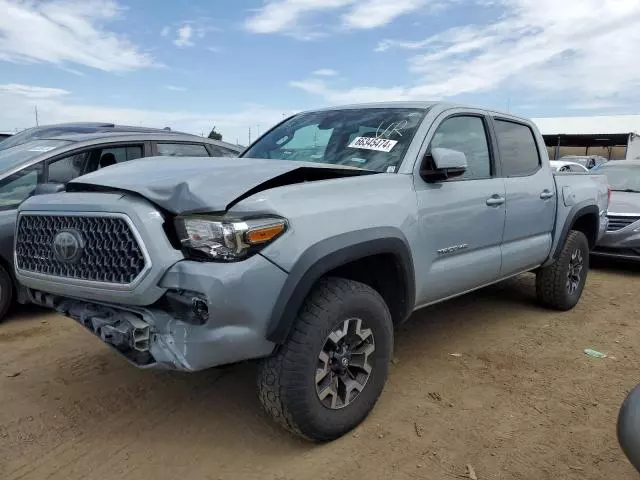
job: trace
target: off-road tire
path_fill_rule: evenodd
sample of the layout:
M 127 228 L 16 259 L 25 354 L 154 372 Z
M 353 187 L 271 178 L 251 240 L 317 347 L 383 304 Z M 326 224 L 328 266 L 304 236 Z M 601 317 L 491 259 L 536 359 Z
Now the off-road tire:
M 13 294 L 13 283 L 11 277 L 7 271 L 0 265 L 0 323 L 4 320 L 7 313 L 9 309 L 13 302 L 14 295 Z
M 281 425 L 296 435 L 315 442 L 331 441 L 347 433 L 363 421 L 372 409 L 383 390 L 393 349 L 393 324 L 388 308 L 382 297 L 373 289 L 362 283 L 341 278 L 330 277 L 320 281 L 310 293 L 296 319 L 287 342 L 272 356 L 262 360 L 258 374 L 259 397 L 266 411 Z M 316 369 L 318 365 L 318 358 L 327 337 L 335 328 L 349 318 L 361 318 L 368 329 L 371 329 L 375 343 L 375 350 L 370 357 L 372 369 L 363 389 L 352 402 L 339 409 L 332 409 L 322 404 L 316 389 Z
M 587 238 L 582 232 L 571 230 L 568 235 L 557 260 L 551 265 L 539 269 L 536 275 L 536 291 L 538 302 L 546 307 L 562 311 L 570 310 L 578 303 L 585 285 L 589 266 L 589 247 Z M 577 289 L 574 293 L 570 293 L 568 287 L 568 276 L 573 253 L 580 250 L 583 263 L 582 272 Z

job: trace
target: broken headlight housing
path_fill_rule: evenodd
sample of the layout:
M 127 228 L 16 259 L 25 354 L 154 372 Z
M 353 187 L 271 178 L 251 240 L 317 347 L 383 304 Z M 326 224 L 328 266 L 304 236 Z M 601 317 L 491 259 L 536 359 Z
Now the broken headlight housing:
M 206 215 L 195 215 L 176 218 L 175 225 L 182 248 L 191 256 L 199 259 L 226 262 L 230 262 L 242 260 L 252 255 L 273 241 L 286 231 L 287 224 L 285 219 L 274 217 L 246 219 L 238 219 L 238 220 Z

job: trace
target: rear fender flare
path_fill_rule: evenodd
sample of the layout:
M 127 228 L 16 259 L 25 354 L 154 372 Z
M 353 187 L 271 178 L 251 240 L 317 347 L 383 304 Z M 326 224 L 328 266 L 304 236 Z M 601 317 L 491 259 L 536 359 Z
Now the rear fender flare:
M 592 200 L 587 200 L 574 205 L 568 214 L 562 230 L 560 233 L 560 237 L 554 248 L 546 265 L 550 264 L 556 261 L 560 254 L 565 243 L 567 237 L 569 233 L 573 228 L 577 220 L 585 215 L 595 215 L 597 220 L 599 217 L 599 210 L 597 205 L 593 205 Z M 597 224 L 595 228 L 599 228 Z

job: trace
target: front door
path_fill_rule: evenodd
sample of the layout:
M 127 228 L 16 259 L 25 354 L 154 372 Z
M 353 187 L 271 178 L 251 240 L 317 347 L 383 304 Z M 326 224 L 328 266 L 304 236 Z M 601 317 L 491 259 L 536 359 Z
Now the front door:
M 427 183 L 419 175 L 415 176 L 422 246 L 414 256 L 417 270 L 422 273 L 418 286 L 418 301 L 422 306 L 491 283 L 499 277 L 501 262 L 501 243 L 505 219 L 505 192 L 504 179 L 497 175 L 492 146 L 488 136 L 487 119 L 483 115 L 456 114 L 443 119 L 437 128 L 427 150 L 439 147 L 465 152 L 468 167 L 464 175 L 435 183 Z

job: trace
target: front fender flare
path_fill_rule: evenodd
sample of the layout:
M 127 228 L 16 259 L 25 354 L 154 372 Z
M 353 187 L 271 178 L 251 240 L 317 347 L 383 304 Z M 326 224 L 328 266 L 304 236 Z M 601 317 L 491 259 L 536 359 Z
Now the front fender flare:
M 380 227 L 355 231 L 331 237 L 314 244 L 303 252 L 291 270 L 274 306 L 267 330 L 267 339 L 277 344 L 285 343 L 296 317 L 306 298 L 316 282 L 329 271 L 353 261 L 377 254 L 392 254 L 398 260 L 406 286 L 405 293 L 406 317 L 410 314 L 415 303 L 415 279 L 413 261 L 410 248 L 405 236 L 399 229 L 390 227 Z

